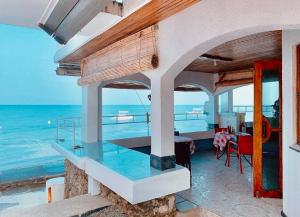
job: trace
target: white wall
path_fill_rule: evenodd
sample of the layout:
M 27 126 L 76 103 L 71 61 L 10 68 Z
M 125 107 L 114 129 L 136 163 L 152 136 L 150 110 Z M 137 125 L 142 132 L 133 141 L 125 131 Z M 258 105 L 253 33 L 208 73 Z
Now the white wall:
M 300 208 L 299 204 L 300 198 L 300 153 L 290 149 L 289 146 L 296 144 L 296 74 L 296 45 L 300 43 L 300 30 L 288 30 L 283 32 L 282 52 L 283 68 L 282 76 L 283 116 L 283 210 L 288 217 L 296 217 L 300 215 Z

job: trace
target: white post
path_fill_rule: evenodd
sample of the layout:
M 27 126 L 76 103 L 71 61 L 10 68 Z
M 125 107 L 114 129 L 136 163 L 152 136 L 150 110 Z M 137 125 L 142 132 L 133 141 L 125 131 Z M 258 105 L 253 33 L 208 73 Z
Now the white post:
M 229 90 L 228 93 L 228 112 L 233 112 L 233 90 Z
M 210 129 L 214 129 L 218 123 L 218 119 L 219 101 L 219 95 L 210 95 L 209 98 L 209 105 L 207 113 L 207 118 L 208 128 Z
M 93 196 L 99 195 L 101 192 L 100 183 L 94 179 L 94 178 L 89 175 L 88 176 L 88 193 L 92 195 Z
M 220 102 L 221 100 L 220 104 L 221 108 L 220 109 L 221 113 L 223 113 L 232 112 L 233 110 L 233 91 L 231 90 L 228 91 L 220 95 Z
M 82 119 L 81 134 L 81 138 L 82 142 L 89 143 L 99 142 L 98 141 L 98 135 L 99 137 L 98 130 L 99 122 L 98 113 L 99 111 L 98 106 L 99 108 L 98 101 L 98 86 L 97 84 L 93 84 L 91 85 L 83 86 L 82 89 Z
M 151 166 L 157 169 L 163 170 L 175 167 L 174 135 L 174 119 L 173 115 L 174 111 L 174 83 L 168 79 L 164 79 L 158 76 L 154 76 L 151 79 L 151 99 L 152 113 L 151 117 L 152 125 L 151 148 Z

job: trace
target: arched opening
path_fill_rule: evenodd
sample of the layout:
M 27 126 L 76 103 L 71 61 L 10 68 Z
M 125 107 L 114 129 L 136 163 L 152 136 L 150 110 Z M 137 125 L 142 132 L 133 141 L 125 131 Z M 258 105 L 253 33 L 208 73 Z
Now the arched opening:
M 107 82 L 100 87 L 102 90 L 102 136 L 103 140 L 114 140 L 134 138 L 142 137 L 146 137 L 150 135 L 151 129 L 149 118 L 151 111 L 150 101 L 148 99 L 148 95 L 150 94 L 149 85 L 140 81 L 132 80 L 117 80 L 115 81 Z
M 192 162 L 192 192 L 204 192 L 205 198 L 210 201 L 215 201 L 215 197 L 223 198 L 234 197 L 233 195 L 238 194 L 249 199 L 253 204 L 257 202 L 253 197 L 253 192 L 256 186 L 254 177 L 258 175 L 253 168 L 253 163 L 250 157 L 255 158 L 252 151 L 247 159 L 242 158 L 243 154 L 239 152 L 239 142 L 243 135 L 253 139 L 253 133 L 246 132 L 246 122 L 253 122 L 253 100 L 254 98 L 253 83 L 257 78 L 257 69 L 256 64 L 259 62 L 273 62 L 273 60 L 277 60 L 281 61 L 282 50 L 281 45 L 282 40 L 281 31 L 261 32 L 226 42 L 213 48 L 199 56 L 186 67 L 183 72 L 176 77 L 175 82 L 186 80 L 194 80 L 194 82 L 206 83 L 206 88 L 211 91 L 211 96 L 213 104 L 210 110 L 214 112 L 214 116 L 212 124 L 216 129 L 212 132 L 211 137 L 207 136 L 196 140 L 196 154 L 191 156 Z M 281 164 L 278 150 L 281 149 L 280 137 L 272 135 L 272 142 L 269 142 L 269 149 L 261 148 L 262 153 L 260 157 L 262 164 L 263 171 L 260 175 L 266 191 L 274 191 L 266 185 L 273 183 L 264 181 L 266 179 L 272 180 L 273 178 L 278 185 L 274 184 L 281 196 L 280 181 Z M 279 91 L 280 82 L 271 75 L 264 80 L 260 80 L 262 86 L 270 90 L 275 88 Z M 269 121 L 274 119 L 274 112 L 268 117 L 264 111 L 264 107 L 274 107 L 274 103 L 269 105 L 264 105 L 264 97 L 269 97 L 265 91 L 255 92 L 257 98 L 258 94 L 262 100 L 261 105 L 263 109 L 259 115 L 266 116 Z M 202 151 L 201 144 L 207 144 L 207 138 L 212 138 L 207 146 L 219 148 L 225 155 L 212 156 L 211 150 Z M 226 206 L 223 201 L 218 199 L 217 206 L 212 204 L 207 204 L 207 208 L 218 210 L 222 207 Z M 235 144 L 237 152 L 238 160 L 234 157 L 229 157 L 234 152 L 228 151 L 229 144 Z M 227 128 L 229 126 L 235 130 L 231 132 L 217 134 L 218 130 L 222 128 Z M 191 201 L 191 195 L 186 192 L 178 195 L 187 201 Z M 197 201 L 201 206 L 202 197 L 193 197 L 193 202 Z M 232 204 L 238 205 L 239 201 L 233 199 Z M 240 102 L 244 103 L 247 101 L 246 105 L 238 105 Z M 245 113 L 252 113 L 252 115 L 246 114 L 247 118 L 245 120 Z M 254 151 L 253 141 L 250 145 Z M 257 196 L 264 194 L 254 192 Z M 262 73 L 269 73 L 266 71 L 262 70 Z M 265 160 L 268 158 L 272 158 L 272 160 Z M 279 97 L 278 93 L 274 98 Z M 210 47 L 212 42 L 208 42 Z M 196 53 L 196 51 L 191 51 L 191 53 Z M 275 80 L 276 85 L 272 85 Z M 231 187 L 233 182 L 235 187 Z M 272 88 L 267 87 L 271 84 Z M 277 173 L 273 171 L 277 169 Z
M 195 84 L 183 84 L 174 88 L 174 130 L 179 133 L 189 133 L 204 132 L 208 130 L 208 117 L 210 113 L 209 110 L 209 105 L 210 93 L 207 93 L 204 88 L 199 85 Z

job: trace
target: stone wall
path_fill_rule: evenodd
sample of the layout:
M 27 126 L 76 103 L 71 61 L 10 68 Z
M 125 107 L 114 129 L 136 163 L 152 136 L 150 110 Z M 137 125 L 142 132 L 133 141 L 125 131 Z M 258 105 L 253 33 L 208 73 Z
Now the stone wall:
M 141 203 L 133 205 L 102 184 L 98 183 L 99 187 L 101 190 L 101 196 L 107 199 L 124 213 L 131 217 L 175 217 L 176 213 L 176 201 L 175 195 L 170 195 Z M 88 177 L 86 173 L 82 170 L 78 168 L 69 161 L 65 159 L 65 198 L 69 198 L 80 195 L 88 193 Z
M 128 216 L 133 217 L 146 217 L 144 216 L 151 217 L 175 217 L 176 213 L 176 206 L 175 199 L 176 201 L 175 195 L 170 195 L 163 197 L 155 199 L 134 205 L 131 204 L 111 190 L 105 186 L 101 184 L 100 183 L 101 192 L 101 196 L 107 199 L 120 209 L 120 210 L 128 215 Z
M 65 199 L 73 197 L 80 195 L 87 194 L 88 192 L 88 177 L 86 173 L 82 170 L 78 168 L 69 161 L 70 160 L 65 160 L 65 186 L 64 195 Z

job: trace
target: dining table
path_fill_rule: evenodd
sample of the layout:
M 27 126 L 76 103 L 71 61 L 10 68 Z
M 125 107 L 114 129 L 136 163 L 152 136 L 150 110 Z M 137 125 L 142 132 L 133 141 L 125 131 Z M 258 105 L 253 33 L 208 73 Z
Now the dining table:
M 193 139 L 189 137 L 183 136 L 175 136 L 174 141 L 176 143 L 182 143 L 186 142 L 190 144 L 190 151 L 191 155 L 195 153 L 196 149 L 196 147 Z
M 220 149 L 220 151 L 223 151 L 227 146 L 228 141 L 235 137 L 235 135 L 230 133 L 224 132 L 218 132 L 216 133 L 215 134 L 213 144 L 217 149 Z
M 239 136 L 243 136 L 250 135 L 249 133 L 241 132 L 232 133 L 224 132 L 219 132 L 215 134 L 213 144 L 216 148 L 222 152 L 220 156 L 218 150 L 217 153 L 217 159 L 220 159 L 225 153 L 227 149 L 227 147 L 228 141 L 232 141 L 237 142 L 237 140 Z

